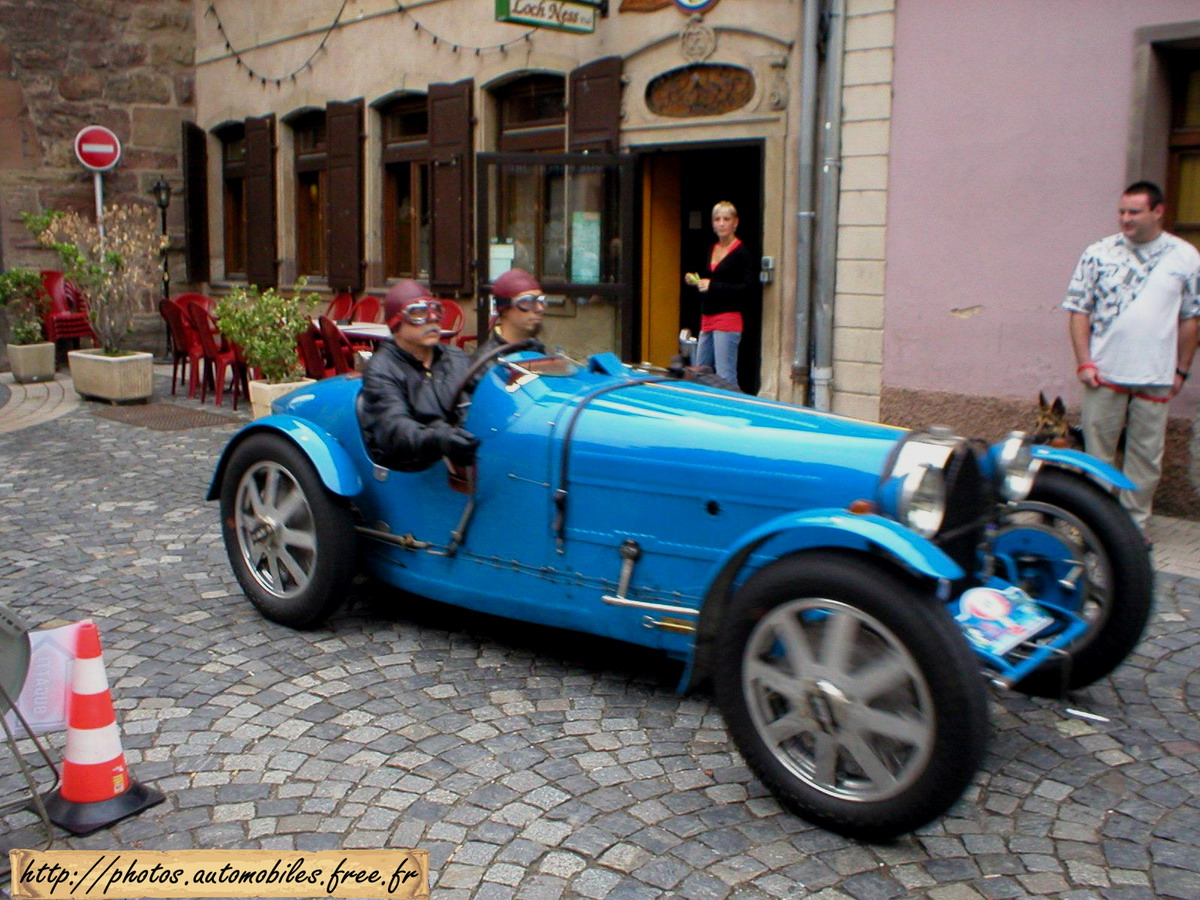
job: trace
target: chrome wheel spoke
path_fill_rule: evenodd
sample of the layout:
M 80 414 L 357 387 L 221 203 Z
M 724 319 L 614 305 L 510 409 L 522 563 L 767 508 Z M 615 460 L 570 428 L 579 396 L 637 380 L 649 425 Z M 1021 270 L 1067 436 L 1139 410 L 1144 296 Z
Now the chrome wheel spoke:
M 856 707 L 852 715 L 852 721 L 856 732 L 864 731 L 892 739 L 900 743 L 912 746 L 922 746 L 931 740 L 930 730 L 927 724 L 898 714 L 865 707 Z
M 862 701 L 868 701 L 897 689 L 907 683 L 912 676 L 900 658 L 890 656 L 870 664 L 852 679 L 851 684 L 855 695 Z
M 812 733 L 815 729 L 815 724 L 812 720 L 796 711 L 792 710 L 766 726 L 766 732 L 771 741 L 776 745 L 782 745 L 800 736 Z
M 828 734 L 821 733 L 816 736 L 813 757 L 814 778 L 817 783 L 832 788 L 837 783 L 837 768 L 840 751 L 838 742 Z
M 876 790 L 892 790 L 897 784 L 897 777 L 889 767 L 862 737 L 856 734 L 843 734 L 842 745 L 850 755 Z
M 821 660 L 828 673 L 845 673 L 849 667 L 859 630 L 859 620 L 855 617 L 845 613 L 833 615 L 824 636 L 821 648 Z
M 783 672 L 775 666 L 757 659 L 751 659 L 746 662 L 746 678 L 751 681 L 785 698 L 794 706 L 801 702 L 802 697 L 801 688 L 794 678 Z
M 282 546 L 296 548 L 310 552 L 314 550 L 316 546 L 315 536 L 311 531 L 307 531 L 291 528 L 285 528 L 281 530 L 280 538 Z

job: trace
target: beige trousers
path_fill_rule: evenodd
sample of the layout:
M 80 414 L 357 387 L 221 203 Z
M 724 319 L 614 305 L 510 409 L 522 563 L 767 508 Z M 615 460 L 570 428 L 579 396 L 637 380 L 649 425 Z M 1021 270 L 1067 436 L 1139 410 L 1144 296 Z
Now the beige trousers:
M 1118 441 L 1123 428 L 1126 432 L 1122 471 L 1136 486 L 1135 490 L 1121 490 L 1120 502 L 1131 514 L 1138 526 L 1144 531 L 1151 512 L 1152 499 L 1160 479 L 1167 421 L 1167 404 L 1137 397 L 1105 387 L 1085 388 L 1082 409 L 1082 428 L 1087 452 L 1110 464 L 1114 463 Z M 1168 397 L 1170 389 L 1164 386 L 1128 386 L 1130 390 L 1156 397 Z

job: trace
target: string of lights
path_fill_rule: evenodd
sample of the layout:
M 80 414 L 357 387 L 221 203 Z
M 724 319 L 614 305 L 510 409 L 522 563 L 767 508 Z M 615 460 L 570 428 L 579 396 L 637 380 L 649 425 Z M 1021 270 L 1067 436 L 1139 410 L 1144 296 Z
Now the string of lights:
M 278 77 L 264 74 L 245 61 L 244 54 L 248 51 L 235 48 L 222 20 L 214 2 L 210 2 L 205 14 L 213 16 L 228 53 L 233 56 L 239 69 L 245 70 L 249 79 L 258 81 L 263 85 L 274 84 L 277 88 L 287 81 L 295 82 L 298 75 L 312 69 L 315 59 L 327 49 L 327 43 L 331 35 L 340 24 L 349 0 L 343 0 L 333 21 L 321 34 L 320 42 L 306 60 L 290 72 Z M 530 29 L 523 34 L 510 40 L 493 44 L 476 46 L 447 40 L 415 18 L 413 9 L 396 0 L 396 12 L 412 21 L 413 30 L 430 38 L 434 46 L 448 46 L 453 53 L 468 52 L 478 56 L 484 53 L 496 51 L 503 53 L 516 45 L 532 43 L 532 36 L 535 29 Z
M 486 52 L 497 51 L 504 53 L 511 47 L 524 43 L 531 43 L 534 30 L 532 28 L 520 36 L 511 40 L 494 44 L 477 46 L 447 41 L 417 20 L 411 8 L 405 6 L 397 0 L 397 11 L 402 15 L 407 15 L 412 22 L 414 31 L 423 33 L 431 38 L 433 44 L 449 46 L 454 54 L 463 51 L 473 52 L 476 57 Z
M 210 3 L 205 13 L 214 16 L 218 30 L 225 43 L 226 50 L 234 56 L 238 69 L 246 69 L 250 80 L 257 80 L 262 84 L 274 83 L 278 88 L 287 80 L 295 82 L 297 75 L 312 68 L 313 62 L 317 56 L 325 51 L 330 36 L 340 23 L 348 1 L 343 0 L 332 23 L 325 29 L 317 46 L 304 62 L 287 74 L 280 77 L 267 76 L 253 68 L 243 57 L 243 51 L 235 49 L 222 21 L 214 3 Z

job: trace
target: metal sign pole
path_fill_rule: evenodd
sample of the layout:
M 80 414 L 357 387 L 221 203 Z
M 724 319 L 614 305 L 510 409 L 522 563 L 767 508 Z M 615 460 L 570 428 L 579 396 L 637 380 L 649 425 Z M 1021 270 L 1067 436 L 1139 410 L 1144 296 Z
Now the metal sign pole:
M 101 238 L 105 237 L 103 218 L 103 197 L 102 174 L 100 171 L 94 171 L 93 175 L 96 211 L 96 219 L 99 233 Z

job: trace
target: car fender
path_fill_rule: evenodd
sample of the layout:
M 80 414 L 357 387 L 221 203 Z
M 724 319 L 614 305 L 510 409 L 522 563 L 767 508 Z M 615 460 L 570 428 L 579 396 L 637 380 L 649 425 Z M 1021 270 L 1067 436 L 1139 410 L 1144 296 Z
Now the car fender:
M 363 481 L 348 452 L 330 433 L 294 416 L 275 414 L 256 420 L 246 426 L 232 438 L 225 448 L 215 470 L 206 499 L 211 501 L 219 498 L 224 471 L 231 454 L 249 435 L 265 431 L 277 432 L 291 441 L 308 457 L 325 487 L 338 496 L 353 497 L 363 491 Z
M 756 571 L 778 558 L 806 550 L 830 549 L 876 555 L 911 574 L 934 581 L 951 581 L 965 577 L 962 568 L 938 547 L 899 523 L 881 516 L 852 514 L 843 509 L 818 509 L 784 514 L 764 523 L 749 532 L 717 562 L 707 581 L 708 587 L 697 625 L 695 650 L 688 661 L 680 685 L 680 690 L 688 690 L 707 677 L 711 665 L 710 656 L 726 606 L 740 584 Z
M 1081 473 L 1102 487 L 1112 492 L 1117 489 L 1133 490 L 1137 487 L 1121 472 L 1112 466 L 1095 457 L 1080 451 L 1043 445 L 1032 446 L 1033 458 L 1043 465 L 1051 465 Z

